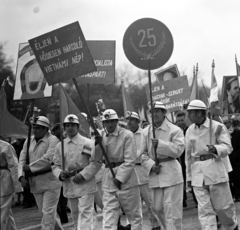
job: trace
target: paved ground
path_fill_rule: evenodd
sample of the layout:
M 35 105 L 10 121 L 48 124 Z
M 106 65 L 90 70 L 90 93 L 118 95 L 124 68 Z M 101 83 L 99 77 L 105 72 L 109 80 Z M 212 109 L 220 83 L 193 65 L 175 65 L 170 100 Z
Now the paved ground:
M 41 219 L 41 217 L 38 211 L 37 207 L 32 208 L 28 209 L 22 209 L 22 207 L 16 206 L 13 205 L 12 208 L 14 216 L 17 226 L 18 230 L 39 230 L 41 229 L 40 225 Z M 197 208 L 195 208 L 195 205 L 193 201 L 192 202 L 191 194 L 188 193 L 188 207 L 184 208 L 183 215 L 183 230 L 201 230 L 200 224 L 197 217 Z M 144 214 L 143 230 L 149 230 L 151 229 L 149 219 L 148 221 L 147 209 L 145 205 L 144 208 Z M 69 215 L 69 223 L 64 225 L 63 224 L 64 230 L 73 230 L 72 220 L 70 214 Z M 97 230 L 102 230 L 102 213 L 100 210 L 97 216 L 98 220 L 98 226 Z M 240 202 L 236 203 L 235 202 L 236 209 L 237 211 L 238 221 L 240 224 Z M 124 226 L 125 224 L 125 218 L 124 216 L 122 222 Z

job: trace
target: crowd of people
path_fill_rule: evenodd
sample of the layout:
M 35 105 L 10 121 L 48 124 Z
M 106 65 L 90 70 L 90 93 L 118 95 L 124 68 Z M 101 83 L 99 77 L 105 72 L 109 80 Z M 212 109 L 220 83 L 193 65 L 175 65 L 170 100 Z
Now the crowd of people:
M 239 120 L 237 116 L 209 119 L 207 107 L 201 100 L 194 100 L 189 103 L 187 111 L 178 111 L 175 124 L 168 120 L 166 115 L 168 111 L 163 103 L 159 101 L 154 102 L 152 109 L 154 126 L 145 122 L 141 124 L 139 115 L 133 111 L 127 112 L 125 119 L 127 123 L 126 127 L 121 123 L 118 114 L 112 109 L 102 109 L 101 114 L 101 126 L 96 124 L 97 134 L 94 129 L 90 138 L 80 134 L 81 125 L 78 118 L 75 114 L 70 114 L 65 117 L 62 128 L 59 123 L 54 125 L 51 129 L 49 120 L 44 116 L 39 116 L 31 118 L 32 134 L 30 140 L 18 141 L 12 145 L 4 141 L 0 140 L 0 158 L 1 206 L 1 229 L 17 229 L 11 209 L 12 198 L 15 193 L 19 194 L 17 204 L 21 203 L 20 198 L 22 192 L 27 208 L 36 204 L 42 215 L 41 225 L 43 229 L 63 229 L 62 224 L 68 222 L 68 217 L 67 213 L 70 209 L 75 229 L 91 230 L 96 229 L 97 221 L 96 215 L 98 208 L 102 210 L 103 218 L 102 225 L 103 230 L 112 229 L 126 229 L 139 230 L 143 229 L 143 200 L 147 207 L 152 230 L 182 230 L 183 208 L 187 206 L 187 187 L 191 188 L 192 195 L 198 209 L 198 217 L 203 230 L 216 230 L 221 225 L 227 230 L 237 230 L 238 226 L 234 201 L 240 201 L 240 179 L 239 175 L 240 155 L 240 136 Z M 124 213 L 128 222 L 127 226 L 121 225 L 121 217 Z M 192 124 L 187 127 L 187 118 Z

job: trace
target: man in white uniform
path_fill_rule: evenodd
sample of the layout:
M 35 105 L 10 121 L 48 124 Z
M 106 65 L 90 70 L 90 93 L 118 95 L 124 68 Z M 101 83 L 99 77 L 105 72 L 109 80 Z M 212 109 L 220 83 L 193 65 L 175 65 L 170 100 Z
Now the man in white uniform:
M 140 194 L 138 186 L 138 182 L 136 173 L 134 169 L 137 151 L 133 133 L 123 128 L 118 126 L 118 121 L 119 119 L 117 113 L 111 109 L 106 109 L 103 114 L 103 124 L 105 131 L 103 131 L 102 142 L 116 177 L 114 179 L 108 167 L 107 163 L 103 173 L 102 187 L 103 191 L 103 230 L 116 230 L 121 208 L 122 207 L 125 214 L 131 225 L 132 230 L 142 230 L 142 220 L 140 212 Z M 96 149 L 96 155 L 101 154 L 101 150 L 97 144 Z
M 82 230 L 93 230 L 92 226 L 93 222 L 94 200 L 94 195 L 96 191 L 95 175 L 101 167 L 101 154 L 96 160 L 93 150 L 94 145 L 94 141 L 85 137 L 81 136 L 78 132 L 80 124 L 77 116 L 73 114 L 69 114 L 64 120 L 64 128 L 68 137 L 64 141 L 64 156 L 65 170 L 62 169 L 62 157 L 61 142 L 57 145 L 55 154 L 54 159 L 54 163 L 53 170 L 54 174 L 59 180 L 63 181 L 63 192 L 64 196 L 68 198 L 70 202 L 70 207 L 75 229 Z
M 198 201 L 198 216 L 203 230 L 217 230 L 216 213 L 225 230 L 238 230 L 238 225 L 236 217 L 235 209 L 228 182 L 229 181 L 228 174 L 224 164 L 223 158 L 230 154 L 232 150 L 231 141 L 226 130 L 222 124 L 213 120 L 211 125 L 210 120 L 206 117 L 207 107 L 201 100 L 192 100 L 187 109 L 189 118 L 193 124 L 188 129 L 186 133 L 186 171 L 188 184 L 193 186 L 194 192 Z
M 152 228 L 152 230 L 156 230 L 160 229 L 159 222 L 154 213 L 153 212 L 151 205 L 152 205 L 151 195 L 151 191 L 148 184 L 148 175 L 146 170 L 141 163 L 140 149 L 141 141 L 142 128 L 140 126 L 139 128 L 140 119 L 139 115 L 135 112 L 127 112 L 126 117 L 125 117 L 128 121 L 128 127 L 133 133 L 137 148 L 137 159 L 135 163 L 135 170 L 137 174 L 138 178 L 138 182 L 140 193 L 141 198 L 145 203 L 147 205 L 151 224 Z
M 156 101 L 153 105 L 153 112 L 156 138 L 153 138 L 152 124 L 142 131 L 140 152 L 142 155 L 142 163 L 146 169 L 149 176 L 149 187 L 151 188 L 152 196 L 152 204 L 153 210 L 157 215 L 164 229 L 171 230 L 182 230 L 182 210 L 183 188 L 183 179 L 181 166 L 179 162 L 176 158 L 180 157 L 184 150 L 184 135 L 180 128 L 168 121 L 166 117 L 165 117 L 167 110 L 165 106 L 162 102 Z M 154 147 L 159 163 L 157 165 L 154 152 Z
M 12 202 L 12 198 L 14 194 L 22 191 L 21 186 L 21 185 L 18 180 L 18 162 L 16 154 L 14 148 L 8 143 L 4 141 L 0 140 L 0 195 L 0 206 L 1 220 L 0 224 L 1 230 L 17 230 L 15 222 L 13 216 L 11 208 Z
M 44 230 L 62 229 L 59 217 L 56 213 L 57 206 L 60 194 L 61 183 L 53 174 L 51 167 L 52 162 L 56 146 L 59 141 L 58 138 L 53 135 L 49 132 L 50 125 L 49 120 L 45 116 L 40 116 L 33 118 L 32 123 L 33 136 L 30 139 L 29 156 L 27 156 L 27 139 L 24 144 L 23 149 L 20 154 L 19 165 L 19 180 L 24 188 L 30 186 L 30 189 L 34 196 L 37 204 L 38 208 L 42 215 L 41 229 Z M 29 179 L 29 183 L 25 176 L 27 172 Z M 29 165 L 27 160 L 29 157 Z

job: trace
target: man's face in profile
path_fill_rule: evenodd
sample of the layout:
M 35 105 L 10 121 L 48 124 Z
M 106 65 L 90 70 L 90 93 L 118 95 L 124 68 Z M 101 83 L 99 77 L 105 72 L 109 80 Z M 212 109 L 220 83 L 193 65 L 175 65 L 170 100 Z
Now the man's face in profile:
M 239 87 L 237 79 L 232 82 L 231 83 L 231 89 L 228 91 L 231 95 L 234 101 L 238 96 L 239 94 Z

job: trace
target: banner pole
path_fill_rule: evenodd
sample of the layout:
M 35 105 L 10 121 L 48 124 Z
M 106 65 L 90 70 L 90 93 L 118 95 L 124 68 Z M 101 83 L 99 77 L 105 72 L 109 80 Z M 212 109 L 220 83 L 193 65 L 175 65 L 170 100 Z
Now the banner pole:
M 59 109 L 60 107 L 60 135 L 61 145 L 61 149 L 62 155 L 61 153 L 62 161 L 62 170 L 65 171 L 65 164 L 64 149 L 63 133 L 63 131 L 62 133 L 63 121 L 64 118 L 61 116 L 63 116 L 62 111 L 62 106 L 61 91 L 61 83 L 59 83 L 59 92 L 60 104 Z
M 99 135 L 99 134 L 94 124 L 93 118 L 92 117 L 86 104 L 85 103 L 84 99 L 80 91 L 80 89 L 77 82 L 75 78 L 72 79 L 74 84 L 76 88 L 80 98 L 84 106 L 88 116 L 93 129 L 94 129 L 94 133 Z M 107 155 L 102 144 L 102 142 L 99 142 L 99 144 L 105 159 L 108 166 L 110 170 L 113 177 L 114 178 L 115 178 L 115 174 L 113 170 Z
M 152 126 L 153 138 L 157 137 L 155 135 L 154 117 L 153 114 L 153 107 L 152 92 L 151 76 L 150 63 L 150 62 L 148 59 L 148 76 L 149 84 L 150 96 L 151 110 Z M 154 152 L 155 160 L 155 164 L 158 165 L 159 163 L 159 161 L 157 157 L 156 151 L 156 147 L 153 148 Z

